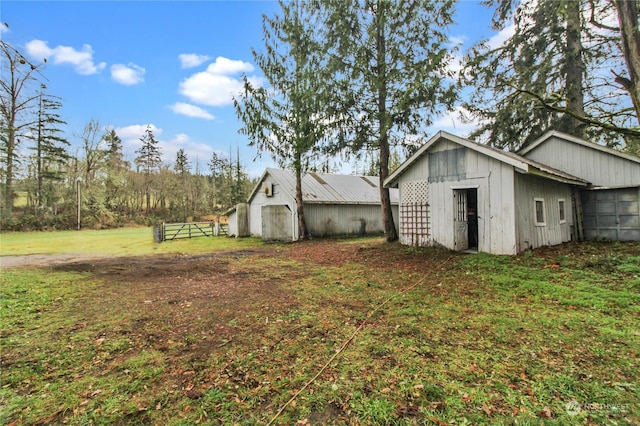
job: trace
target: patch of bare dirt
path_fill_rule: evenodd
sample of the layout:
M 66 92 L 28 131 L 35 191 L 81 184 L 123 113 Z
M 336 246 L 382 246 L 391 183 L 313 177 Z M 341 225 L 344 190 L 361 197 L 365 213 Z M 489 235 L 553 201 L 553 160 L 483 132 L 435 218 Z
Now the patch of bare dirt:
M 18 267 L 42 267 L 80 261 L 87 261 L 93 259 L 99 259 L 105 256 L 88 255 L 84 254 L 33 254 L 31 255 L 5 256 L 0 256 L 0 269 Z

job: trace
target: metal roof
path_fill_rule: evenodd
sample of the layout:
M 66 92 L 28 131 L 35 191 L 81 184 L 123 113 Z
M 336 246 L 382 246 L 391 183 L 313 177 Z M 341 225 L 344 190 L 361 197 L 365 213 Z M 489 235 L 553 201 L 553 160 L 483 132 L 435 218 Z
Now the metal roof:
M 305 203 L 326 204 L 380 204 L 379 178 L 375 176 L 342 175 L 311 172 L 307 172 L 302 179 L 302 185 L 303 199 Z M 249 197 L 249 203 L 261 187 L 268 174 L 280 185 L 280 190 L 295 198 L 295 175 L 294 171 L 272 168 L 267 168 Z M 398 204 L 399 196 L 397 189 L 390 189 L 391 204 Z

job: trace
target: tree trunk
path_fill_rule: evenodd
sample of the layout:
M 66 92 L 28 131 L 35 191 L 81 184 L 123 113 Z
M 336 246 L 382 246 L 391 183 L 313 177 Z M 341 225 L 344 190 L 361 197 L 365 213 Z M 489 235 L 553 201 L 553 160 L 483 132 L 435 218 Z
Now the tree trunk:
M 616 76 L 616 81 L 621 84 L 630 94 L 639 124 L 640 122 L 640 31 L 638 28 L 638 10 L 636 1 L 631 0 L 615 0 L 615 4 L 618 14 L 621 36 L 621 43 L 625 61 L 629 74 L 629 80 Z
M 567 104 L 568 109 L 575 112 L 576 116 L 584 117 L 584 102 L 583 79 L 585 71 L 585 67 L 582 56 L 581 31 L 581 23 L 580 2 L 575 0 L 568 0 L 565 4 L 566 9 L 567 41 L 567 52 L 565 62 L 565 69 Z M 586 124 L 574 116 L 567 117 L 568 123 L 568 132 L 577 137 L 584 138 Z
M 380 161 L 379 171 L 380 195 L 382 215 L 382 219 L 386 241 L 391 242 L 396 241 L 398 238 L 393 218 L 390 198 L 389 189 L 384 187 L 383 183 L 389 174 L 389 166 L 390 151 L 388 133 L 390 125 L 388 113 L 386 108 L 387 96 L 386 55 L 385 23 L 384 8 L 381 1 L 378 1 L 377 9 L 376 22 L 377 67 L 378 73 L 378 107 L 379 139 Z
M 389 162 L 389 151 L 388 140 L 385 133 L 385 141 L 381 141 L 380 152 L 380 161 L 379 176 L 380 194 L 382 213 L 382 218 L 385 231 L 386 242 L 391 242 L 396 241 L 398 238 L 393 217 L 390 196 L 390 192 L 388 188 L 384 188 L 384 181 L 389 175 L 388 160 Z
M 302 173 L 300 161 L 301 160 L 297 159 L 295 167 L 296 181 L 296 196 L 295 194 L 296 201 L 296 205 L 298 222 L 299 240 L 306 240 L 308 237 L 308 233 L 304 213 L 304 209 L 302 191 Z

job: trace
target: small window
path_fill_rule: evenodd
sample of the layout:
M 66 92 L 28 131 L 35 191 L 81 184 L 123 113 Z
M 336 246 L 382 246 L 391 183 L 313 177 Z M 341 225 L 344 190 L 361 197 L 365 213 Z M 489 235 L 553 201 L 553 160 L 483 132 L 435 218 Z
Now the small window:
M 565 204 L 565 200 L 563 199 L 559 199 L 558 201 L 559 215 L 559 222 L 561 223 L 565 223 L 566 221 Z
M 534 199 L 535 209 L 535 216 L 536 226 L 544 226 L 546 225 L 545 218 L 544 199 L 536 198 Z

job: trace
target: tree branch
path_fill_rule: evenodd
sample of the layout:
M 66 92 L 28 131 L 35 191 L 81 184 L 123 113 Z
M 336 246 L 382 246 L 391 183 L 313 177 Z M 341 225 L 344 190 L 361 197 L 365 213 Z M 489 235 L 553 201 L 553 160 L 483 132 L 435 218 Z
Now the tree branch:
M 591 11 L 590 20 L 589 22 L 598 28 L 612 31 L 617 32 L 621 31 L 619 27 L 613 27 L 603 24 L 602 23 L 597 21 L 595 17 L 595 5 L 593 0 L 589 0 L 589 3 Z
M 622 135 L 630 136 L 640 138 L 640 130 L 637 130 L 629 128 L 620 127 L 613 124 L 604 122 L 594 118 L 580 115 L 573 111 L 565 107 L 561 107 L 550 103 L 540 95 L 531 91 L 523 89 L 517 89 L 515 95 L 520 94 L 525 94 L 534 98 L 540 102 L 544 107 L 552 111 L 569 115 L 583 123 L 618 133 Z

